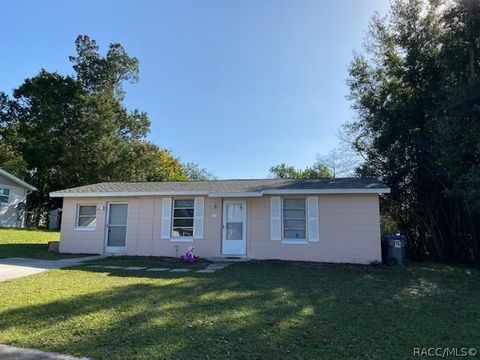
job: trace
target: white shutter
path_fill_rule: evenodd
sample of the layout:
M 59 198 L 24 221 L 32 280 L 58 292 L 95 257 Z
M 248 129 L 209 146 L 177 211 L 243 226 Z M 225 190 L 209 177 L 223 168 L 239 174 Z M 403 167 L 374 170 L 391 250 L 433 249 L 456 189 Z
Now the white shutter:
M 194 219 L 193 238 L 196 239 L 203 239 L 204 219 L 204 198 L 202 197 L 196 197 L 194 200 Z
M 319 242 L 319 220 L 318 201 L 318 197 L 308 197 L 307 200 L 308 222 L 308 241 L 313 242 Z
M 279 197 L 271 197 L 271 240 L 280 241 L 281 239 L 281 198 Z
M 171 224 L 172 202 L 172 198 L 163 198 L 162 201 L 162 209 L 161 230 L 161 239 L 170 239 L 171 229 Z

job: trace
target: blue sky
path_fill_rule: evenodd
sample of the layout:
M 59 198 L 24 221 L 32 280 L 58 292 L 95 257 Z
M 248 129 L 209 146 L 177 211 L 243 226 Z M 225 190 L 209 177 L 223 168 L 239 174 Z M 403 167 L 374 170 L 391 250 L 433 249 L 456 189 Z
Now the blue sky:
M 103 53 L 111 42 L 120 42 L 130 54 L 140 59 L 140 82 L 127 86 L 126 106 L 148 112 L 152 122 L 151 141 L 170 150 L 184 161 L 193 161 L 208 169 L 220 178 L 266 178 L 270 166 L 283 162 L 299 167 L 311 165 L 317 153 L 325 153 L 338 142 L 335 135 L 341 124 L 352 119 L 354 114 L 345 98 L 348 92 L 345 82 L 353 51 L 360 49 L 369 20 L 375 11 L 386 13 L 390 0 L 235 0 L 190 0 L 115 1 L 17 0 L 2 2 L 2 47 L 0 59 L 0 90 L 9 92 L 26 78 L 34 76 L 41 68 L 66 74 L 73 72 L 67 56 L 74 54 L 74 40 L 78 34 L 87 34 L 98 41 Z

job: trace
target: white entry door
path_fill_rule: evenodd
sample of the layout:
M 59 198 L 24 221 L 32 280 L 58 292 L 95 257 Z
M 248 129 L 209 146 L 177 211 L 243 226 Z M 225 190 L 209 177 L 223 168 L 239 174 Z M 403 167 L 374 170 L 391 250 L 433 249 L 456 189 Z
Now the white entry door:
M 128 206 L 128 203 L 109 203 L 107 211 L 106 232 L 106 253 L 124 253 L 125 251 L 127 234 Z
M 223 209 L 223 230 L 222 253 L 225 255 L 246 255 L 246 201 L 233 201 L 229 200 L 224 202 Z

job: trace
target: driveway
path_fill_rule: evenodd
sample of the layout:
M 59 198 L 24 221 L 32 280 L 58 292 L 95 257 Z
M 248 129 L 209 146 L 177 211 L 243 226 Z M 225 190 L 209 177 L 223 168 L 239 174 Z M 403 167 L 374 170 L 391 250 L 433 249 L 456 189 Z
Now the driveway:
M 0 282 L 43 272 L 50 269 L 57 269 L 76 265 L 85 261 L 93 260 L 105 257 L 104 255 L 96 255 L 98 256 L 93 256 L 55 260 L 46 260 L 23 258 L 10 258 L 0 259 Z

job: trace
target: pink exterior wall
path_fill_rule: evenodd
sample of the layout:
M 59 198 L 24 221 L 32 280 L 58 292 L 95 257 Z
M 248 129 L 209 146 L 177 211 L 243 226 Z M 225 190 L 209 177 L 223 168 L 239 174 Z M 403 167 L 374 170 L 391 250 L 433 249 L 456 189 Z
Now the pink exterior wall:
M 247 204 L 248 220 L 248 232 L 247 253 L 249 257 L 259 259 L 277 259 L 307 261 L 351 263 L 368 263 L 381 260 L 379 209 L 379 198 L 377 194 L 370 194 L 366 195 L 319 195 L 319 224 L 320 238 L 319 242 L 310 242 L 306 244 L 284 244 L 280 241 L 270 241 L 270 201 L 269 197 L 250 199 Z
M 368 263 L 381 259 L 380 244 L 379 199 L 378 194 L 346 195 L 319 195 L 320 241 L 306 244 L 284 244 L 280 241 L 271 241 L 270 236 L 270 197 L 246 198 L 247 204 L 247 257 L 259 259 L 277 259 L 327 262 Z M 105 210 L 99 210 L 98 206 L 103 205 L 106 210 L 107 201 L 127 201 L 129 206 L 126 254 L 146 256 L 178 256 L 185 253 L 187 246 L 194 246 L 196 254 L 202 257 L 221 257 L 222 237 L 222 199 L 205 197 L 204 238 L 190 242 L 177 242 L 160 239 L 160 232 L 162 197 L 146 196 L 145 197 L 115 198 L 64 198 L 60 251 L 64 252 L 81 253 L 104 253 Z M 75 221 L 77 204 L 97 204 L 97 225 L 95 231 L 75 231 Z
M 60 245 L 60 252 L 69 253 L 85 253 L 96 254 L 103 253 L 103 249 L 105 217 L 106 210 L 98 210 L 98 206 L 105 205 L 105 199 L 89 198 L 83 198 L 79 199 L 73 198 L 64 198 L 61 226 Z M 97 223 L 94 231 L 75 230 L 77 210 L 78 204 L 93 205 L 97 205 Z
M 203 257 L 215 257 L 220 256 L 221 233 L 221 199 L 205 197 L 204 222 L 204 235 L 203 239 L 190 242 L 180 242 L 161 239 L 160 234 L 162 203 L 162 197 L 156 196 L 146 196 L 144 197 L 114 198 L 65 198 L 63 205 L 62 227 L 61 232 L 60 251 L 67 253 L 104 253 L 106 208 L 108 202 L 128 202 L 128 220 L 126 250 L 126 255 L 155 256 L 179 256 L 185 253 L 188 246 L 194 246 L 196 255 Z M 75 221 L 78 204 L 97 204 L 97 224 L 94 231 L 75 230 Z M 99 210 L 99 206 L 103 206 L 105 210 Z
M 138 217 L 132 221 L 134 224 L 130 229 L 129 233 L 136 231 L 136 234 L 132 234 L 130 242 L 127 238 L 127 254 L 146 256 L 179 256 L 185 253 L 188 246 L 193 246 L 197 255 L 201 257 L 216 257 L 220 256 L 221 233 L 221 199 L 205 197 L 204 218 L 204 234 L 203 239 L 196 239 L 191 242 L 181 242 L 162 239 L 160 235 L 161 225 L 162 197 L 141 197 L 135 202 L 135 206 L 132 210 L 132 215 Z M 139 226 L 134 225 L 138 222 Z M 174 197 L 178 199 L 183 197 Z

